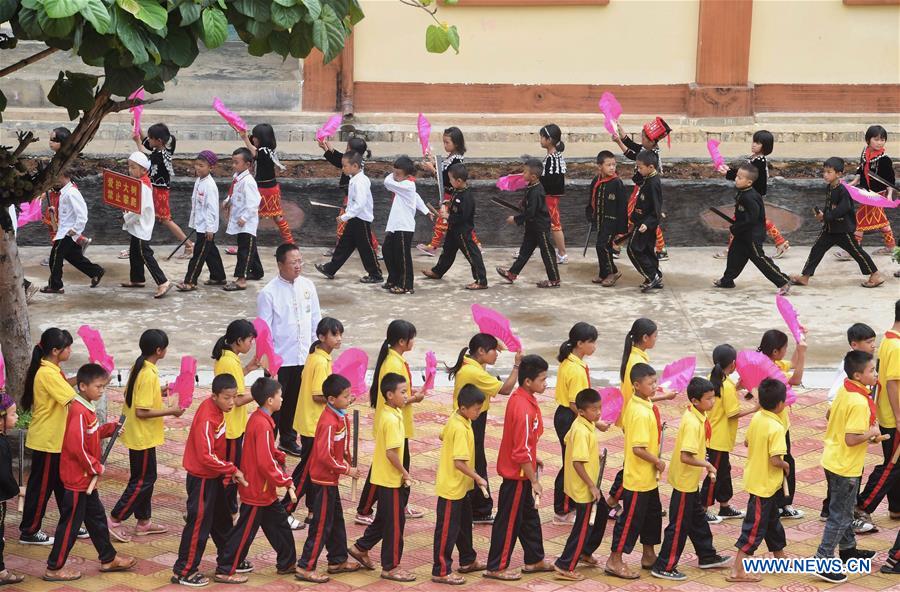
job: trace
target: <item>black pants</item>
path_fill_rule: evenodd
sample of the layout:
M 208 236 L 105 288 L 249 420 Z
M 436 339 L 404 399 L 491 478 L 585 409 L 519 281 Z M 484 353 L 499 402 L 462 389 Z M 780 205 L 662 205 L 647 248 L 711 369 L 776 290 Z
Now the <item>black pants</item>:
M 660 275 L 658 259 L 655 252 L 656 232 L 656 226 L 646 228 L 645 232 L 638 232 L 637 227 L 633 232 L 627 246 L 627 254 L 634 267 L 641 275 L 645 282 L 650 282 Z
M 7 505 L 5 501 L 0 502 L 0 532 L 5 532 L 5 524 Z M 0 572 L 6 569 L 4 560 L 5 542 L 5 536 L 0 536 Z
M 156 448 L 150 448 L 143 450 L 129 450 L 130 477 L 126 487 L 111 513 L 112 518 L 118 522 L 126 520 L 133 514 L 138 520 L 149 520 L 151 516 L 151 504 L 155 482 L 157 481 L 157 469 Z
M 470 265 L 474 281 L 481 285 L 487 285 L 486 271 L 480 248 L 474 241 L 471 231 L 465 232 L 460 232 L 454 229 L 449 229 L 445 236 L 441 254 L 436 265 L 432 268 L 432 272 L 442 278 L 452 266 L 458 252 L 462 252 L 464 256 Z
M 409 290 L 413 290 L 413 267 L 411 249 L 414 232 L 396 231 L 387 233 L 382 248 L 385 265 L 388 273 L 387 282 L 389 286 Z
M 531 482 L 527 480 L 515 480 L 503 479 L 498 496 L 498 511 L 492 527 L 491 540 L 488 557 L 487 570 L 492 571 L 506 570 L 509 566 L 516 539 L 522 544 L 525 564 L 535 564 L 543 561 L 545 557 L 540 516 L 535 506 Z
M 236 467 L 240 467 L 242 456 L 242 449 L 244 436 L 242 435 L 235 439 L 230 439 L 226 438 L 226 460 L 233 463 Z M 230 514 L 235 514 L 239 512 L 238 495 L 238 486 L 235 480 L 231 480 L 225 487 L 225 497 Z
M 60 514 L 53 545 L 47 561 L 48 570 L 58 570 L 64 567 L 82 524 L 86 527 L 101 563 L 110 563 L 116 558 L 116 552 L 110 541 L 106 518 L 106 513 L 96 489 L 89 495 L 83 492 L 65 489 L 58 509 Z
M 707 474 L 702 484 L 700 495 L 701 504 L 706 507 L 712 507 L 715 502 L 722 503 L 728 503 L 733 496 L 733 486 L 731 472 L 730 456 L 728 452 L 722 451 L 714 450 L 707 448 L 707 461 L 711 463 L 716 469 L 716 480 L 712 482 Z
M 277 373 L 277 377 L 282 389 L 283 402 L 281 410 L 274 412 L 272 416 L 275 423 L 275 434 L 283 445 L 296 446 L 297 440 L 297 433 L 293 427 L 301 383 L 301 377 L 304 366 L 282 366 Z
M 700 495 L 697 491 L 686 493 L 673 488 L 668 512 L 669 523 L 665 530 L 664 539 L 654 567 L 655 571 L 672 571 L 676 569 L 686 543 L 688 536 L 694 548 L 696 556 L 701 560 L 714 558 L 717 554 L 713 544 L 713 539 L 704 508 L 700 501 Z
M 790 432 L 788 429 L 785 436 L 787 453 L 783 456 L 783 460 L 789 465 L 789 471 L 785 477 L 788 487 L 788 495 L 784 496 L 783 491 L 780 490 L 777 495 L 780 497 L 781 501 L 780 503 L 782 508 L 793 503 L 796 486 L 796 467 L 795 460 L 791 453 L 791 445 Z
M 874 467 L 857 501 L 860 508 L 869 513 L 874 512 L 882 500 L 887 496 L 889 511 L 893 513 L 900 513 L 900 464 L 891 464 L 891 459 L 896 449 L 900 444 L 896 428 L 890 428 L 879 426 L 882 434 L 889 435 L 889 439 L 881 442 L 884 458 L 884 462 Z
M 295 511 L 300 499 L 306 496 L 306 508 L 313 514 L 313 501 L 309 495 L 311 482 L 309 478 L 309 459 L 312 453 L 314 442 L 314 437 L 304 436 L 300 435 L 300 460 L 292 474 L 292 480 L 294 484 L 298 501 L 296 503 L 291 500 L 287 493 L 283 499 L 282 503 L 289 514 Z
M 539 249 L 549 282 L 556 282 L 560 281 L 560 276 L 554 248 L 551 240 L 549 231 L 533 229 L 526 226 L 518 257 L 509 269 L 509 273 L 518 276 L 532 255 L 535 249 Z
M 360 500 L 358 504 L 357 513 L 366 516 L 371 514 L 374 506 L 379 500 L 377 491 L 379 488 L 371 483 L 371 465 L 360 494 Z M 410 465 L 409 438 L 404 439 L 404 447 L 403 466 L 408 472 Z M 407 497 L 403 504 L 405 508 L 410 490 L 407 488 L 401 488 L 401 493 Z
M 617 517 L 613 532 L 611 551 L 627 554 L 631 553 L 640 534 L 640 541 L 642 545 L 655 545 L 660 543 L 662 526 L 662 508 L 658 489 L 641 492 L 634 492 L 623 488 L 621 497 L 623 505 L 623 510 Z
M 438 496 L 436 511 L 436 521 L 434 530 L 433 563 L 432 575 L 438 577 L 444 577 L 452 573 L 452 553 L 455 546 L 459 553 L 459 566 L 466 566 L 475 562 L 477 557 L 473 544 L 472 521 L 472 509 L 468 498 L 466 496 L 457 500 L 450 500 Z
M 845 250 L 857 263 L 862 274 L 870 275 L 876 272 L 877 268 L 869 255 L 861 247 L 853 233 L 829 233 L 823 230 L 814 243 L 802 271 L 803 276 L 812 276 L 827 251 L 836 246 Z
M 598 259 L 599 273 L 599 278 L 604 279 L 613 274 L 618 273 L 618 269 L 614 261 L 613 254 L 613 235 L 607 235 L 598 232 L 596 242 L 596 251 Z
M 204 263 L 209 271 L 209 279 L 212 281 L 221 282 L 226 280 L 226 275 L 220 253 L 215 243 L 215 239 L 206 239 L 206 233 L 196 233 L 196 241 L 194 245 L 193 254 L 189 262 L 183 283 L 193 285 L 197 285 Z
M 307 500 L 313 508 L 312 512 L 313 518 L 309 527 L 307 539 L 303 547 L 302 553 L 297 565 L 301 570 L 314 571 L 323 547 L 327 550 L 326 558 L 328 565 L 339 565 L 348 560 L 347 538 L 342 506 L 339 491 L 337 486 L 315 484 L 310 482 L 307 493 Z
M 729 247 L 726 268 L 720 282 L 726 286 L 734 285 L 734 281 L 741 273 L 748 262 L 752 262 L 767 279 L 777 287 L 783 286 L 789 283 L 789 277 L 781 271 L 779 267 L 763 252 L 762 243 L 757 243 L 735 238 Z
M 54 453 L 32 450 L 32 459 L 31 468 L 27 484 L 21 523 L 19 528 L 22 535 L 33 535 L 40 529 L 51 493 L 56 498 L 57 508 L 61 506 L 64 489 L 59 474 L 60 453 Z
M 173 566 L 174 575 L 184 577 L 196 572 L 201 561 L 208 539 L 212 538 L 218 553 L 222 553 L 232 527 L 232 522 L 225 498 L 222 478 L 204 479 L 187 473 L 186 478 L 187 502 L 187 520 L 182 533 L 177 560 Z
M 748 555 L 752 555 L 762 542 L 765 541 L 769 552 L 776 552 L 782 550 L 786 545 L 785 532 L 781 524 L 778 500 L 778 493 L 765 499 L 751 494 L 748 500 L 747 510 L 742 525 L 740 536 L 735 546 Z
M 102 274 L 104 268 L 92 262 L 84 256 L 82 249 L 68 234 L 61 239 L 54 241 L 49 258 L 50 264 L 50 276 L 48 284 L 51 289 L 57 290 L 63 288 L 63 264 L 66 260 L 73 266 L 89 278 L 94 278 Z
M 571 502 L 576 514 L 576 519 L 562 552 L 554 564 L 564 571 L 574 571 L 582 555 L 589 556 L 600 546 L 604 535 L 608 519 L 609 509 L 602 497 L 596 504 Z M 590 525 L 591 509 L 596 507 L 595 521 L 593 526 Z
M 264 277 L 264 270 L 258 253 L 256 236 L 248 233 L 239 233 L 237 236 L 237 249 L 238 247 L 235 269 L 233 276 L 238 279 L 246 279 L 257 280 Z
M 216 573 L 221 574 L 233 575 L 241 562 L 245 560 L 251 545 L 260 527 L 272 547 L 276 552 L 276 567 L 279 572 L 287 572 L 292 570 L 296 559 L 296 552 L 293 535 L 288 522 L 288 515 L 278 500 L 267 506 L 253 506 L 242 503 L 237 521 L 227 535 L 227 539 L 224 545 L 219 545 Z
M 144 272 L 145 266 L 155 284 L 160 285 L 168 281 L 166 276 L 160 267 L 154 256 L 153 251 L 148 241 L 142 240 L 132 235 L 130 241 L 129 253 L 130 273 L 130 282 L 143 284 L 146 281 Z
M 487 417 L 487 411 L 482 411 L 478 417 L 471 422 L 474 435 L 475 449 L 475 457 L 474 468 L 476 473 L 487 481 L 486 487 L 489 495 L 485 497 L 479 488 L 474 488 L 467 494 L 471 507 L 473 519 L 485 519 L 491 517 L 493 512 L 493 502 L 488 478 L 487 463 L 485 452 L 485 436 Z
M 371 241 L 371 224 L 358 218 L 351 218 L 346 224 L 344 232 L 339 239 L 330 262 L 326 263 L 323 267 L 328 275 L 335 275 L 354 252 L 358 252 L 362 263 L 368 275 L 374 278 L 382 279 L 382 272 L 378 263 L 376 254 Z
M 554 415 L 554 427 L 560 443 L 561 449 L 561 464 L 554 483 L 554 512 L 558 515 L 565 515 L 572 511 L 571 499 L 564 493 L 565 450 L 565 437 L 577 417 L 570 407 L 558 406 Z
M 900 529 L 898 529 L 898 533 L 896 537 L 892 547 L 888 552 L 886 563 L 888 566 L 892 566 L 897 565 L 900 561 Z
M 624 492 L 623 481 L 624 469 L 620 469 L 616 474 L 610 487 L 609 492 L 609 496 L 618 501 L 620 500 Z
M 381 565 L 383 570 L 389 571 L 399 566 L 402 556 L 404 545 L 403 534 L 406 520 L 405 513 L 406 505 L 405 501 L 408 497 L 408 492 L 405 496 L 400 490 L 405 488 L 392 488 L 377 486 L 378 505 L 372 524 L 368 525 L 363 534 L 354 544 L 361 550 L 368 551 L 381 541 Z

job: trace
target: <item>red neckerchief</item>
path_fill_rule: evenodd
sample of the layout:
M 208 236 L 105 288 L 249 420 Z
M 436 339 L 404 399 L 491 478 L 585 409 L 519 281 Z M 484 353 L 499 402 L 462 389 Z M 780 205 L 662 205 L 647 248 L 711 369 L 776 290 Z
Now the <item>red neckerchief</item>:
M 589 368 L 585 365 L 585 367 L 584 367 L 587 379 L 587 388 L 590 388 L 590 372 Z
M 863 172 L 866 182 L 867 189 L 871 187 L 870 183 L 869 174 L 869 168 L 871 160 L 880 156 L 884 154 L 884 149 L 876 150 L 866 147 L 863 154 L 864 160 Z
M 591 200 L 593 209 L 596 211 L 597 207 L 597 197 L 596 192 L 599 186 L 612 180 L 618 177 L 616 173 L 608 177 L 599 178 L 595 183 L 592 189 L 592 193 Z
M 888 330 L 885 334 L 884 338 L 889 339 L 900 339 L 900 333 L 898 333 L 892 330 Z
M 654 414 L 657 426 L 658 434 L 658 446 L 660 441 L 662 432 L 662 427 L 660 414 L 659 410 L 657 406 L 651 402 L 651 404 Z
M 231 197 L 237 180 L 237 177 L 233 175 L 231 184 L 227 193 L 228 197 Z
M 149 176 L 145 174 L 145 175 L 140 178 L 141 184 L 142 182 L 145 186 L 150 187 L 152 186 Z
M 871 426 L 875 424 L 876 418 L 876 406 L 869 390 L 863 386 L 860 385 L 848 378 L 845 378 L 844 383 L 844 387 L 847 391 L 857 393 L 865 397 L 870 411 L 869 424 Z
M 408 377 L 409 377 L 408 391 L 411 393 L 413 388 L 412 381 L 412 376 L 409 365 L 408 364 L 404 359 L 403 363 Z
M 711 439 L 712 431 L 711 424 L 707 416 L 704 421 L 705 434 L 707 445 Z

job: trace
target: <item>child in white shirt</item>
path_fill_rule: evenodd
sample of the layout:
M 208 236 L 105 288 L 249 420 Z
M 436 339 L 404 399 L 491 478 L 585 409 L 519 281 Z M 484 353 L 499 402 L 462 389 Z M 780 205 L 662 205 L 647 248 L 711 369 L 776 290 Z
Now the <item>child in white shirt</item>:
M 237 235 L 238 251 L 234 276 L 235 280 L 226 284 L 223 289 L 227 291 L 246 290 L 247 279 L 258 280 L 264 276 L 264 271 L 258 254 L 256 237 L 259 218 L 258 213 L 261 201 L 261 196 L 255 180 L 250 171 L 253 162 L 253 158 L 248 148 L 242 147 L 232 153 L 232 163 L 234 175 L 231 191 L 226 203 L 226 210 L 230 213 L 226 234 Z
M 413 293 L 413 272 L 411 251 L 412 241 L 415 229 L 415 215 L 418 210 L 434 219 L 421 197 L 416 191 L 415 178 L 415 165 L 409 157 L 401 156 L 393 162 L 394 172 L 384 179 L 385 188 L 394 194 L 386 229 L 386 235 L 383 245 L 384 262 L 388 272 L 387 280 L 383 287 L 395 294 Z
M 176 287 L 179 292 L 195 291 L 204 263 L 208 266 L 210 277 L 205 285 L 222 286 L 226 285 L 226 277 L 221 257 L 215 243 L 215 236 L 219 226 L 219 191 L 211 172 L 217 161 L 217 155 L 208 149 L 200 152 L 195 161 L 195 171 L 197 175 L 192 195 L 192 207 L 189 224 L 196 232 L 196 240 L 184 281 Z
M 149 158 L 141 152 L 135 152 L 130 155 L 128 162 L 128 170 L 130 176 L 141 181 L 141 213 L 125 212 L 123 229 L 131 235 L 129 251 L 130 273 L 130 282 L 119 284 L 126 288 L 142 288 L 145 284 L 144 266 L 149 272 L 157 286 L 157 290 L 153 297 L 157 299 L 164 297 L 173 287 L 155 259 L 149 243 L 151 239 L 155 220 L 155 213 L 151 185 L 148 173 L 150 166 Z

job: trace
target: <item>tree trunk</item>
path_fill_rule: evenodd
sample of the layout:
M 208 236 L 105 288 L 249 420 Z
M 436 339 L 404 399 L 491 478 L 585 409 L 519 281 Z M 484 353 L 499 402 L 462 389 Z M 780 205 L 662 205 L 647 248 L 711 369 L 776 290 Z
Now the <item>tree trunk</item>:
M 27 308 L 23 284 L 24 274 L 19 258 L 14 234 L 0 231 L 0 344 L 5 361 L 7 377 L 7 392 L 17 400 L 21 397 L 25 376 L 31 356 L 32 346 Z

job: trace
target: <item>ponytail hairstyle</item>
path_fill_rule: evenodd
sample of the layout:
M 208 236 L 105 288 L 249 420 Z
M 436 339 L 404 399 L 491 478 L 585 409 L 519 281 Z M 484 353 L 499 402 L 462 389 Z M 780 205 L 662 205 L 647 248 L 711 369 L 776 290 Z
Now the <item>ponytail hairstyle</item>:
M 323 317 L 319 322 L 316 329 L 316 333 L 317 339 L 312 344 L 308 353 L 313 353 L 317 347 L 321 346 L 321 340 L 317 338 L 320 336 L 344 334 L 344 327 L 340 321 L 331 317 Z
M 585 322 L 577 322 L 570 330 L 568 336 L 568 340 L 561 344 L 557 358 L 559 362 L 563 361 L 572 353 L 579 342 L 596 342 L 598 338 L 598 330 L 592 325 Z
M 444 130 L 443 135 L 444 137 L 448 137 L 454 146 L 454 153 L 461 155 L 461 156 L 465 154 L 467 150 L 465 144 L 464 136 L 460 128 L 453 126 Z
M 147 358 L 156 354 L 158 349 L 164 349 L 168 347 L 169 343 L 168 337 L 164 331 L 157 329 L 150 329 L 143 332 L 139 340 L 139 346 L 141 353 L 136 359 L 134 364 L 131 369 L 125 392 L 125 406 L 132 407 L 134 389 L 137 378 Z
M 623 353 L 620 369 L 620 380 L 625 381 L 625 372 L 630 355 L 633 347 L 641 343 L 644 337 L 654 334 L 657 330 L 657 326 L 655 322 L 647 318 L 639 318 L 634 321 L 631 328 L 625 338 Z
M 256 139 L 259 143 L 259 148 L 267 148 L 271 150 L 275 150 L 277 145 L 274 129 L 270 124 L 266 123 L 256 124 L 252 130 L 250 135 L 251 139 Z
M 225 349 L 232 349 L 232 347 L 239 339 L 253 338 L 257 337 L 257 332 L 251 321 L 244 319 L 238 319 L 231 322 L 228 326 L 224 335 L 217 340 L 213 348 L 211 358 L 219 361 Z
M 379 396 L 379 376 L 382 366 L 390 348 L 398 344 L 402 340 L 408 341 L 416 337 L 417 332 L 415 326 L 408 321 L 400 319 L 395 319 L 388 325 L 386 338 L 381 347 L 374 369 L 374 373 L 372 383 L 370 387 L 370 406 L 376 407 Z
M 362 137 L 354 136 L 348 139 L 347 146 L 349 151 L 353 151 L 358 153 L 362 156 L 364 160 L 372 158 L 372 153 L 368 148 L 366 140 Z
M 53 349 L 62 350 L 72 345 L 73 339 L 71 335 L 67 330 L 51 327 L 42 333 L 39 343 L 34 346 L 30 363 L 26 375 L 21 402 L 22 410 L 31 411 L 34 401 L 34 383 L 36 374 L 40 367 L 42 358 L 49 357 Z
M 561 128 L 557 125 L 552 123 L 544 126 L 540 129 L 539 134 L 541 137 L 549 139 L 553 143 L 556 150 L 561 153 L 565 151 L 565 145 L 561 138 Z
M 453 379 L 456 374 L 460 371 L 464 364 L 464 357 L 468 351 L 469 357 L 474 357 L 477 353 L 479 349 L 489 351 L 498 347 L 498 340 L 492 335 L 485 333 L 476 333 L 470 340 L 467 348 L 463 348 L 460 352 L 456 364 L 452 367 L 447 369 L 449 378 Z
M 786 333 L 777 329 L 770 329 L 765 332 L 762 337 L 759 345 L 757 351 L 762 353 L 768 357 L 771 358 L 774 352 L 785 347 L 788 342 L 788 337 Z
M 737 353 L 734 347 L 728 344 L 722 344 L 715 347 L 712 354 L 714 365 L 710 374 L 710 380 L 715 388 L 715 397 L 721 397 L 721 389 L 726 377 L 725 369 L 731 366 L 736 360 Z

